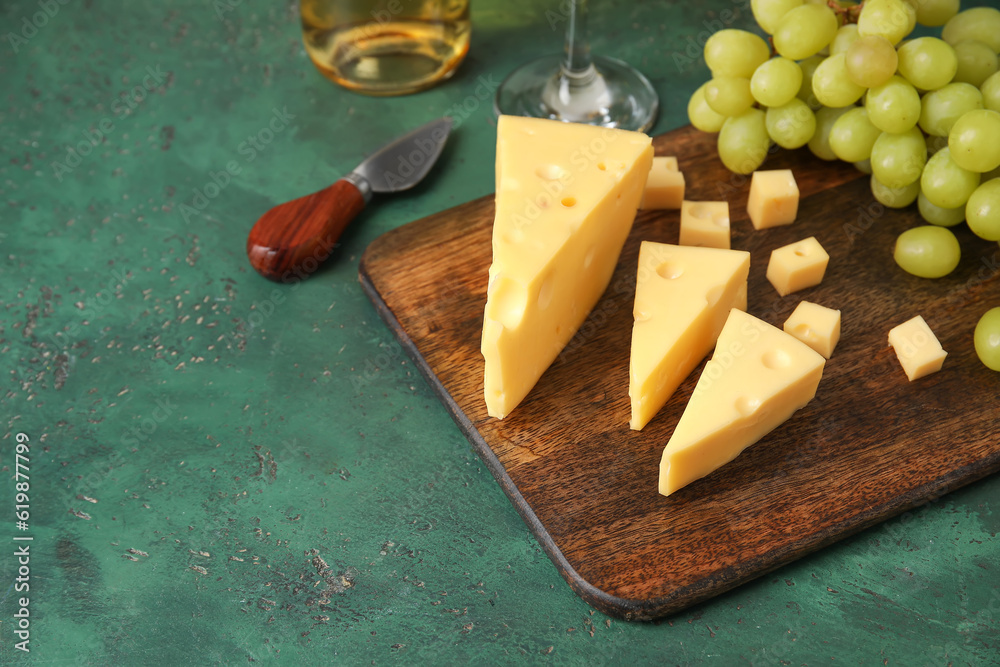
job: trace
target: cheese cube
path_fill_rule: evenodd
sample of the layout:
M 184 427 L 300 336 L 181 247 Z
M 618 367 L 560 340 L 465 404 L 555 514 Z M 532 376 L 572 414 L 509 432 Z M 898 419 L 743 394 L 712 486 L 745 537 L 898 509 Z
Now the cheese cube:
M 676 156 L 659 156 L 653 158 L 653 167 L 651 167 L 651 171 L 658 166 L 662 167 L 670 171 L 679 171 L 679 164 Z
M 783 330 L 806 344 L 827 359 L 831 357 L 833 351 L 839 341 L 841 330 L 841 311 L 828 308 L 806 301 L 801 301 L 793 312 L 784 323 Z
M 893 328 L 888 335 L 888 343 L 895 351 L 901 365 L 910 382 L 940 370 L 947 355 L 924 319 L 919 315 Z
M 822 281 L 830 257 L 814 237 L 809 238 L 775 249 L 771 254 L 766 274 L 767 278 L 781 296 L 809 287 L 817 285 Z
M 679 209 L 683 200 L 685 188 L 685 180 L 683 174 L 679 171 L 676 157 L 653 157 L 653 164 L 648 175 L 640 207 L 645 210 L 654 209 Z
M 796 219 L 799 200 L 799 191 L 791 170 L 783 170 L 759 171 L 753 172 L 747 207 L 748 213 L 754 228 L 758 230 L 792 223 Z
M 730 219 L 728 202 L 722 201 L 688 201 L 684 200 L 681 206 L 679 245 L 688 246 L 699 246 L 723 249 L 730 249 Z

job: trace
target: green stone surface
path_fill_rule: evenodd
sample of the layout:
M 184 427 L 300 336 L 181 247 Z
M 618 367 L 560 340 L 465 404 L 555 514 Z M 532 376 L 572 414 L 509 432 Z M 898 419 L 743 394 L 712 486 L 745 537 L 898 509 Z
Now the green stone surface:
M 459 664 L 474 663 L 789 665 L 983 665 L 1000 659 L 1000 478 L 985 479 L 659 623 L 626 623 L 595 612 L 571 591 L 364 295 L 356 279 L 359 256 L 371 241 L 391 228 L 492 192 L 495 122 L 488 99 L 503 76 L 528 58 L 560 50 L 567 3 L 473 0 L 473 47 L 454 79 L 416 96 L 375 99 L 345 92 L 319 75 L 303 52 L 296 4 L 245 0 L 151 2 L 115 0 L 8 0 L 0 6 L 0 245 L 0 401 L 2 470 L 0 664 Z M 369 206 L 320 274 L 295 286 L 278 286 L 259 277 L 247 264 L 244 247 L 250 225 L 269 207 L 326 186 L 353 168 L 367 152 L 403 131 L 444 114 L 453 114 L 457 128 L 438 167 L 420 187 Z M 655 84 L 663 104 L 655 134 L 684 125 L 687 96 L 708 76 L 699 48 L 713 29 L 752 26 L 748 2 L 613 2 L 591 1 L 592 50 L 637 65 Z M 28 531 L 15 530 L 15 437 L 21 431 L 31 438 Z M 14 648 L 21 596 L 30 597 L 30 654 Z M 16 591 L 18 545 L 30 545 L 30 593 Z

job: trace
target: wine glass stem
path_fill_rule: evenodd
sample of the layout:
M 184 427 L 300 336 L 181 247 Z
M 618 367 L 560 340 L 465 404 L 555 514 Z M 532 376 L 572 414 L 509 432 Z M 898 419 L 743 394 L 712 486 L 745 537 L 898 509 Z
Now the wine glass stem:
M 570 78 L 575 85 L 583 85 L 590 81 L 596 74 L 592 64 L 587 30 L 588 0 L 570 0 L 570 17 L 565 40 L 565 60 L 562 67 L 563 75 Z
M 633 68 L 617 59 L 591 55 L 588 34 L 588 0 L 561 0 L 568 13 L 563 53 L 553 54 L 527 63 L 510 74 L 498 88 L 494 101 L 496 114 L 518 115 L 641 131 L 647 130 L 655 119 L 658 108 L 657 96 L 649 81 Z M 554 4 L 558 0 L 545 0 Z

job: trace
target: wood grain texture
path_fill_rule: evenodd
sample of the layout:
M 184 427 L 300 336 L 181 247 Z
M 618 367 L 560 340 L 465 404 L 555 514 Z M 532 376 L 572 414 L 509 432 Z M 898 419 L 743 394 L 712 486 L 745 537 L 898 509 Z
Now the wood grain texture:
M 327 259 L 344 230 L 365 206 L 364 198 L 358 188 L 347 180 L 341 179 L 324 189 L 279 205 L 266 212 L 255 224 L 248 235 L 247 252 L 251 264 L 263 277 L 280 282 L 296 282 L 310 275 Z
M 825 371 L 815 400 L 731 463 L 666 498 L 657 493 L 658 460 L 703 367 L 703 362 L 642 432 L 629 430 L 628 365 L 636 262 L 640 240 L 677 242 L 679 211 L 641 211 L 607 290 L 575 337 L 521 405 L 502 421 L 487 417 L 483 396 L 483 361 L 479 347 L 491 249 L 493 197 L 485 197 L 393 230 L 373 242 L 361 260 L 360 280 L 381 315 L 413 357 L 571 587 L 600 611 L 627 619 L 650 619 L 677 612 L 950 490 L 1000 470 L 1000 375 L 981 366 L 975 354 L 971 336 L 979 315 L 1000 302 L 1000 248 L 958 228 L 964 258 L 955 273 L 931 282 L 904 274 L 891 259 L 897 234 L 921 222 L 915 209 L 887 210 L 872 199 L 867 178 L 846 164 L 822 162 L 804 150 L 771 154 L 764 168 L 793 168 L 802 196 L 796 224 L 754 232 L 745 211 L 750 179 L 728 173 L 715 155 L 714 137 L 686 127 L 653 139 L 657 155 L 676 155 L 687 180 L 687 200 L 729 200 L 735 248 L 751 251 L 748 311 L 779 327 L 802 298 L 843 311 L 843 336 Z M 764 277 L 770 250 L 814 234 L 831 256 L 823 284 L 781 299 Z M 888 329 L 918 314 L 922 314 L 949 353 L 942 371 L 910 384 L 887 344 Z

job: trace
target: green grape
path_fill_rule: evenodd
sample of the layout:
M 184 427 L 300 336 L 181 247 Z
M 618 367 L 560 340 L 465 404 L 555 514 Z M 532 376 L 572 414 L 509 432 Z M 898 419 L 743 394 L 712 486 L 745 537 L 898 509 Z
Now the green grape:
M 964 40 L 954 45 L 958 66 L 953 80 L 959 82 L 966 82 L 978 87 L 988 78 L 998 70 L 998 56 L 986 43 L 975 40 Z
M 963 169 L 956 164 L 951 158 L 949 148 L 943 148 L 928 159 L 921 178 L 921 190 L 926 198 L 932 203 L 939 207 L 949 209 L 965 205 L 971 195 L 980 183 L 980 174 Z
M 1000 371 L 1000 307 L 995 307 L 986 312 L 980 319 L 974 331 L 974 347 L 981 362 L 991 370 Z
M 845 54 L 845 63 L 848 74 L 855 84 L 869 88 L 873 88 L 885 84 L 893 75 L 897 69 L 898 58 L 897 51 L 889 41 L 883 37 L 878 35 L 860 37 L 850 45 Z
M 883 132 L 874 143 L 871 154 L 872 174 L 888 187 L 899 188 L 909 185 L 921 178 L 921 173 L 927 160 L 926 153 L 926 146 L 922 133 L 915 127 L 903 133 L 896 134 Z
M 805 145 L 812 137 L 816 128 L 816 119 L 814 113 L 803 101 L 793 97 L 788 104 L 777 107 L 769 107 L 766 112 L 765 117 L 766 128 L 771 139 L 780 146 L 787 149 L 794 149 Z
M 980 90 L 982 94 L 984 107 L 994 111 L 1000 112 L 1000 71 L 989 76 L 981 85 Z
M 926 278 L 938 278 L 948 275 L 957 267 L 962 253 L 959 244 L 953 233 L 945 227 L 933 226 L 920 226 L 905 231 L 897 237 L 894 252 L 894 261 L 905 271 L 916 276 Z
M 960 0 L 918 0 L 916 7 L 916 19 L 918 23 L 924 26 L 932 27 L 943 26 L 953 17 L 958 13 L 960 6 Z
M 817 55 L 803 60 L 798 63 L 802 72 L 802 82 L 797 95 L 798 98 L 803 100 L 811 109 L 815 110 L 822 106 L 815 96 L 812 86 L 812 79 L 815 71 L 819 65 L 823 62 L 824 58 Z
M 1000 113 L 986 109 L 968 111 L 956 121 L 949 135 L 949 144 L 952 160 L 962 168 L 982 173 L 990 171 L 1000 166 Z
M 922 100 L 919 123 L 921 128 L 930 135 L 941 136 L 948 136 L 955 121 L 964 114 L 969 111 L 983 108 L 983 94 L 974 86 L 967 83 L 958 82 L 949 84 L 938 90 L 925 94 Z
M 854 41 L 859 38 L 857 24 L 853 23 L 848 23 L 839 28 L 833 40 L 829 46 L 829 55 L 835 55 L 838 53 L 845 53 Z
M 832 10 L 824 5 L 804 4 L 789 11 L 781 18 L 773 35 L 774 47 L 780 55 L 795 60 L 807 58 L 816 54 L 830 43 L 836 35 L 838 28 L 838 21 Z
M 924 220 L 934 225 L 946 227 L 951 227 L 959 224 L 965 220 L 965 213 L 966 207 L 962 206 L 947 209 L 937 206 L 929 201 L 921 191 L 918 197 L 918 209 Z
M 765 120 L 765 113 L 758 109 L 752 108 L 738 116 L 727 118 L 718 136 L 717 147 L 722 162 L 730 171 L 741 174 L 750 174 L 762 164 L 770 147 Z
M 699 87 L 692 96 L 687 106 L 688 117 L 692 125 L 699 130 L 712 133 L 720 131 L 726 118 L 709 107 L 705 100 L 704 91 L 707 83 Z
M 919 180 L 901 188 L 890 188 L 881 182 L 872 174 L 870 182 L 872 192 L 876 200 L 890 208 L 904 208 L 910 205 L 916 200 L 919 193 Z
M 751 0 L 751 10 L 755 19 L 760 27 L 768 34 L 773 34 L 777 29 L 780 19 L 789 11 L 803 4 L 803 0 Z
M 986 43 L 995 53 L 1000 51 L 1000 10 L 988 7 L 977 7 L 968 9 L 956 15 L 948 21 L 942 31 L 942 38 L 953 46 L 964 40 L 976 40 Z
M 929 156 L 948 146 L 948 138 L 934 135 L 928 135 L 925 139 Z
M 716 77 L 706 83 L 704 93 L 705 99 L 709 107 L 716 112 L 727 117 L 738 116 L 752 106 L 754 101 L 750 89 L 749 79 L 741 77 Z
M 950 83 L 957 70 L 958 64 L 954 49 L 945 41 L 931 37 L 922 37 L 907 42 L 898 49 L 898 72 L 915 87 L 924 90 L 936 90 Z
M 1000 241 L 1000 177 L 982 183 L 970 196 L 965 209 L 965 215 L 969 228 L 978 236 L 990 241 Z
M 760 65 L 753 74 L 751 78 L 751 92 L 755 100 L 765 106 L 782 106 L 795 98 L 802 84 L 803 73 L 801 68 L 795 61 L 780 57 L 775 57 Z
M 871 164 L 870 160 L 866 160 L 860 161 L 853 163 L 854 167 L 859 171 L 865 174 L 870 175 L 872 174 Z
M 840 107 L 852 105 L 864 94 L 865 88 L 854 83 L 848 75 L 846 67 L 844 54 L 838 54 L 826 58 L 816 69 L 812 78 L 813 91 L 818 101 L 823 105 L 829 107 Z
M 725 29 L 714 33 L 706 42 L 704 48 L 705 60 L 714 77 L 732 77 L 749 78 L 757 67 L 768 60 L 770 56 L 770 47 L 760 36 L 747 31 L 735 29 Z
M 893 45 L 898 43 L 909 34 L 915 23 L 915 11 L 913 7 L 903 0 L 866 0 L 862 7 L 858 20 L 858 27 L 859 35 L 864 36 L 876 35 L 884 37 Z
M 885 132 L 898 134 L 913 128 L 918 122 L 922 108 L 920 96 L 909 82 L 898 76 L 893 76 L 885 84 L 869 90 L 866 96 L 865 105 L 871 123 Z
M 829 136 L 829 144 L 836 157 L 847 162 L 857 162 L 870 159 L 872 146 L 882 132 L 869 121 L 867 111 L 862 107 L 853 107 L 837 119 L 832 126 Z
M 821 159 L 829 161 L 838 159 L 830 145 L 829 138 L 832 127 L 841 116 L 849 111 L 852 107 L 833 108 L 822 107 L 815 113 L 816 121 L 816 129 L 808 144 L 810 151 Z
M 707 84 L 707 82 L 696 90 L 688 102 L 687 111 L 689 120 L 694 127 L 704 132 L 714 133 L 720 131 L 726 117 L 719 114 L 709 107 L 704 96 L 704 89 Z

